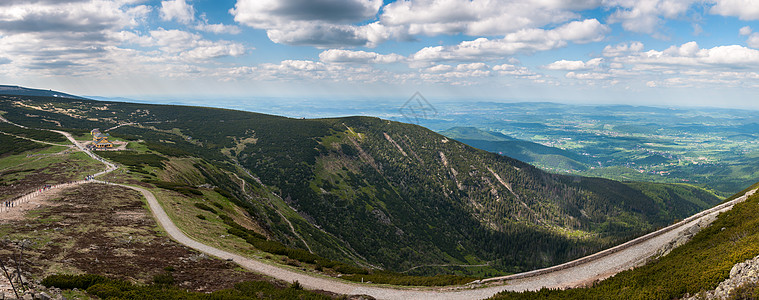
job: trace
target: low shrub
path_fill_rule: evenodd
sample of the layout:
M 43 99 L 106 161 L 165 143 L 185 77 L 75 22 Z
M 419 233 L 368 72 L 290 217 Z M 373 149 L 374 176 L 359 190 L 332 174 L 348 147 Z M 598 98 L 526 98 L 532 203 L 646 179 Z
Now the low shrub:
M 347 280 L 359 282 L 362 281 L 370 281 L 374 283 L 411 286 L 437 286 L 462 285 L 476 280 L 478 278 L 465 277 L 454 275 L 416 276 L 398 273 L 383 271 L 375 271 L 370 274 L 352 274 L 340 277 Z
M 98 275 L 87 274 L 83 275 L 76 275 L 60 274 L 58 275 L 51 275 L 47 277 L 42 280 L 41 284 L 47 287 L 55 287 L 63 289 L 71 289 L 75 288 L 80 289 L 86 289 L 93 285 L 100 283 L 108 282 L 110 280 L 105 277 Z
M 167 272 L 168 273 L 158 274 L 153 276 L 153 283 L 157 285 L 170 285 L 174 284 L 174 278 L 172 274 Z
M 194 206 L 202 210 L 208 211 L 212 213 L 216 214 L 216 210 L 215 210 L 207 205 L 203 203 L 194 203 Z
M 76 288 L 85 290 L 89 294 L 102 299 L 144 299 L 159 300 L 166 299 L 205 300 L 272 299 L 325 300 L 333 298 L 306 290 L 298 283 L 294 283 L 287 287 L 280 287 L 265 281 L 251 281 L 236 283 L 233 288 L 208 293 L 196 292 L 190 292 L 175 286 L 162 283 L 160 284 L 138 285 L 126 281 L 109 279 L 98 275 L 86 274 L 82 275 L 51 275 L 42 282 L 71 283 L 78 283 L 71 285 L 64 286 L 50 285 L 64 289 L 71 289 Z M 93 278 L 103 282 L 91 284 Z M 79 283 L 89 283 L 83 285 L 73 286 Z M 158 282 L 166 282 L 162 279 Z

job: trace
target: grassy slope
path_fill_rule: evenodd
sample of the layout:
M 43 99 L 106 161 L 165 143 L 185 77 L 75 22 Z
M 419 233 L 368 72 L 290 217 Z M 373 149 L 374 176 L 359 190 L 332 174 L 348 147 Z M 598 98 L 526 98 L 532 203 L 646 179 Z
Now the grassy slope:
M 582 288 L 566 290 L 545 290 L 521 293 L 507 292 L 496 295 L 493 299 L 668 299 L 680 298 L 687 293 L 692 295 L 702 291 L 714 289 L 722 281 L 728 278 L 733 265 L 759 255 L 759 195 L 754 195 L 744 202 L 736 205 L 732 210 L 721 214 L 713 224 L 700 232 L 688 243 L 675 249 L 669 254 L 644 266 L 620 273 L 589 288 Z
M 83 179 L 85 175 L 103 170 L 102 164 L 94 161 L 81 152 L 67 152 L 68 147 L 52 146 L 40 144 L 34 144 L 31 150 L 25 151 L 15 155 L 16 150 L 0 155 L 0 200 L 4 200 L 14 198 L 30 192 L 34 189 L 46 184 L 54 184 Z M 17 145 L 24 145 L 25 140 L 17 140 Z M 0 135 L 0 143 L 4 140 Z

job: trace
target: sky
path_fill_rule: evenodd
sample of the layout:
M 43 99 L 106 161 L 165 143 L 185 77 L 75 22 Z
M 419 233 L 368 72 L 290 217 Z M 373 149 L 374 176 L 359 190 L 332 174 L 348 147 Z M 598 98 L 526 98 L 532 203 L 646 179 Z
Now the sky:
M 337 101 L 405 99 L 418 91 L 430 100 L 552 101 L 557 102 L 759 108 L 759 0 L 547 0 L 523 1 L 475 0 L 219 0 L 1 0 L 0 5 L 0 84 L 59 90 L 72 94 L 145 99 L 206 99 L 212 104 L 215 99 L 266 99 L 328 99 Z

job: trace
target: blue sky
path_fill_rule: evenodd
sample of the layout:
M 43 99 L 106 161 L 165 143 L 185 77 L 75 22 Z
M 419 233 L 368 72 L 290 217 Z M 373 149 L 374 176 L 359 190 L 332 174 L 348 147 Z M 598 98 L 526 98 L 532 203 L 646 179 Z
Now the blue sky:
M 366 0 L 5 0 L 0 3 L 0 83 L 54 89 L 76 94 L 149 99 L 279 98 L 340 99 L 404 99 L 418 90 L 431 99 L 460 100 L 539 101 L 740 107 L 759 108 L 759 0 L 596 0 L 592 1 L 560 0 L 519 1 L 483 0 L 414 0 L 396 1 Z

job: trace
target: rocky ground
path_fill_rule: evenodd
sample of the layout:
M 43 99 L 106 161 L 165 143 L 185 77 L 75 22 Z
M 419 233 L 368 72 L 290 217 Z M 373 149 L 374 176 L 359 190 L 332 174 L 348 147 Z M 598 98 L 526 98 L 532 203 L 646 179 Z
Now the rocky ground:
M 716 289 L 709 291 L 702 292 L 692 297 L 684 298 L 689 300 L 706 299 L 710 300 L 715 299 L 757 299 L 756 291 L 759 286 L 759 256 L 737 264 L 730 270 L 730 277 L 724 281 L 720 283 Z
M 712 214 L 704 217 L 696 224 L 690 227 L 686 230 L 679 232 L 676 238 L 659 248 L 654 255 L 649 258 L 646 263 L 651 260 L 657 259 L 670 253 L 673 249 L 678 247 L 688 242 L 694 236 L 704 228 L 708 227 L 709 225 L 717 219 L 717 214 Z

